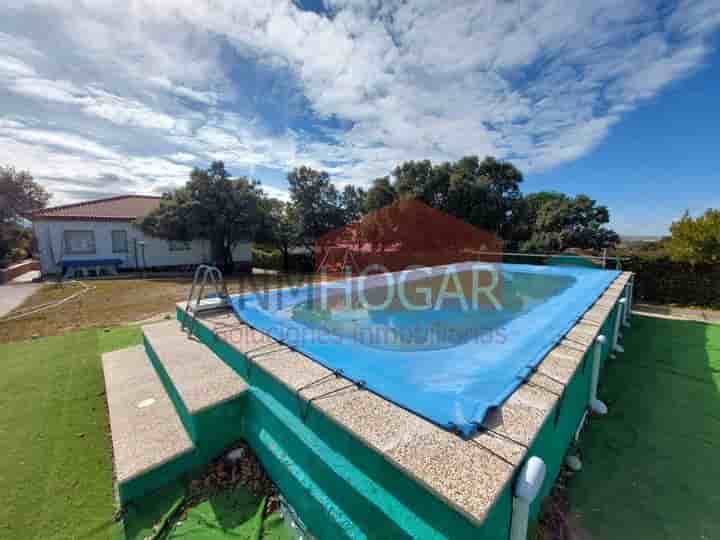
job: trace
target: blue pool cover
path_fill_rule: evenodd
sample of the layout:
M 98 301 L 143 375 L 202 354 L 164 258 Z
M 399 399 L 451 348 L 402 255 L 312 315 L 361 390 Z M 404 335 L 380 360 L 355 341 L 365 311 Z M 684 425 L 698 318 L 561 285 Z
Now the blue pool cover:
M 456 273 L 478 268 L 491 268 L 500 277 L 503 290 L 502 308 L 493 309 L 491 304 L 468 312 L 466 300 L 454 298 L 426 310 L 365 309 L 350 302 L 350 308 L 339 309 L 317 302 L 320 293 L 333 298 L 342 295 L 347 282 L 309 285 L 272 291 L 260 291 L 232 298 L 233 307 L 239 318 L 254 328 L 299 351 L 319 363 L 392 402 L 445 428 L 469 437 L 478 430 L 489 410 L 503 403 L 533 371 L 544 357 L 579 320 L 620 273 L 616 271 L 567 266 L 563 267 L 499 264 L 463 263 L 442 268 Z M 367 280 L 366 284 L 384 278 L 376 276 Z

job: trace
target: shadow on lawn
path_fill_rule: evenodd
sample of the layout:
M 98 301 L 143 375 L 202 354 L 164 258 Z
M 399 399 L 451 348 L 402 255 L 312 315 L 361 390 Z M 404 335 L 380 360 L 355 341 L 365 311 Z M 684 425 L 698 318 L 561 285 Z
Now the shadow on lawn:
M 608 363 L 602 376 L 600 394 L 610 411 L 607 417 L 594 417 L 581 438 L 585 469 L 570 482 L 570 500 L 574 519 L 596 539 L 716 538 L 720 536 L 720 491 L 716 488 L 720 475 L 720 392 L 720 326 L 701 323 L 635 316 L 624 343 L 626 352 Z

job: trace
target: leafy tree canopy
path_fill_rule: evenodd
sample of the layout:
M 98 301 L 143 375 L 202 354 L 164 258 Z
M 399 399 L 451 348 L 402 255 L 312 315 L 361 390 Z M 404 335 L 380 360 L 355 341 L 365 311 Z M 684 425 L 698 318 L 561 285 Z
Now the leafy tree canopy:
M 295 206 L 274 198 L 268 198 L 263 201 L 263 223 L 257 237 L 258 241 L 268 242 L 278 247 L 283 257 L 283 270 L 287 272 L 289 267 L 289 257 L 290 249 L 300 244 L 301 238 L 300 221 Z
M 613 246 L 619 241 L 619 236 L 613 231 L 603 226 L 609 222 L 609 212 L 606 206 L 597 205 L 596 201 L 585 195 L 578 195 L 573 198 L 559 192 L 538 192 L 525 197 L 525 211 L 530 237 L 521 247 L 526 251 L 560 251 L 572 247 L 586 249 L 600 249 Z
M 33 179 L 28 171 L 18 171 L 12 167 L 0 167 L 0 223 L 18 222 L 25 214 L 45 207 L 50 198 L 46 190 Z
M 395 179 L 394 188 L 400 197 L 406 198 L 410 197 L 418 199 L 432 207 L 446 212 L 478 227 L 492 231 L 504 237 L 509 237 L 515 208 L 521 197 L 520 185 L 523 180 L 522 174 L 513 164 L 488 157 L 481 161 L 477 156 L 467 156 L 457 161 L 433 165 L 429 160 L 404 162 L 393 171 Z
M 671 225 L 671 238 L 669 244 L 670 253 L 672 258 L 677 261 L 687 262 L 692 264 L 715 263 L 720 262 L 720 210 L 714 209 L 708 209 L 703 215 L 693 219 L 687 211 L 681 219 Z
M 28 229 L 22 226 L 21 222 L 27 213 L 44 208 L 51 197 L 44 188 L 35 181 L 29 172 L 17 170 L 11 167 L 0 167 L 0 264 L 6 264 L 27 255 L 33 241 L 32 232 Z
M 291 203 L 298 221 L 301 242 L 308 247 L 316 240 L 326 233 L 344 225 L 348 222 L 348 217 L 343 206 L 343 198 L 330 180 L 329 174 L 324 171 L 317 171 L 311 168 L 303 166 L 292 170 L 287 177 L 290 189 Z
M 239 242 L 253 239 L 261 225 L 263 218 L 262 191 L 258 183 L 244 178 L 232 179 L 221 161 L 212 163 L 209 169 L 195 169 L 191 172 L 190 179 L 185 186 L 165 194 L 159 208 L 144 219 L 141 225 L 144 230 L 152 235 L 175 240 L 190 240 L 196 238 L 202 238 L 210 241 L 214 261 L 226 269 L 233 268 L 232 250 Z
M 380 209 L 393 203 L 397 200 L 397 193 L 388 176 L 377 178 L 373 181 L 371 188 L 367 191 L 365 205 L 365 211 L 369 213 Z
M 392 204 L 400 199 L 415 199 L 482 229 L 494 232 L 511 248 L 520 247 L 526 250 L 561 251 L 567 248 L 599 249 L 612 246 L 619 241 L 618 234 L 604 226 L 609 222 L 609 210 L 584 194 L 573 197 L 554 192 L 542 192 L 523 197 L 520 188 L 524 175 L 511 163 L 488 156 L 481 161 L 477 156 L 466 156 L 457 161 L 434 164 L 428 160 L 403 162 L 394 169 L 392 175 L 375 179 L 361 202 L 362 191 L 347 188 L 341 197 L 329 181 L 328 174 L 305 168 L 296 169 L 289 177 L 292 198 L 300 219 L 306 222 L 303 228 L 305 237 L 315 238 L 347 222 L 356 220 L 359 212 L 370 213 Z M 303 218 L 307 208 L 311 209 L 309 217 Z M 338 209 L 345 214 L 344 218 L 335 214 Z
M 341 203 L 346 215 L 346 221 L 349 222 L 355 221 L 361 218 L 367 211 L 366 207 L 367 203 L 367 193 L 363 188 L 350 185 L 346 185 L 341 196 Z

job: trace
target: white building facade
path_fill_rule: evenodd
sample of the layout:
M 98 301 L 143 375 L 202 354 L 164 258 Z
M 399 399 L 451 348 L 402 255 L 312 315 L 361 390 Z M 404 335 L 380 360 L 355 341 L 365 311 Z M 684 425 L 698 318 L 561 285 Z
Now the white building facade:
M 146 235 L 136 223 L 159 204 L 160 198 L 153 197 L 126 196 L 46 209 L 35 213 L 31 217 L 37 241 L 42 275 L 61 274 L 66 266 L 87 261 L 89 266 L 95 261 L 114 261 L 119 269 L 160 269 L 181 268 L 211 262 L 211 248 L 208 240 L 171 241 Z M 250 270 L 253 245 L 249 242 L 237 244 L 233 251 L 233 259 L 240 270 Z

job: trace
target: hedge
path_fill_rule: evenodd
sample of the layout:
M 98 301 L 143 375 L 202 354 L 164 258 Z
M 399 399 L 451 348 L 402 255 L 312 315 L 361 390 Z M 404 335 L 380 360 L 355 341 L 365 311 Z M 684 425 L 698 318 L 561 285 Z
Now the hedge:
M 622 263 L 623 270 L 635 272 L 635 301 L 665 304 L 676 304 L 720 309 L 720 265 L 697 265 L 693 266 L 688 263 L 673 262 L 669 257 L 644 257 L 634 256 Z
M 260 249 L 253 249 L 252 258 L 253 267 L 283 272 L 283 260 L 282 253 L 278 250 L 269 251 Z M 287 271 L 297 273 L 304 273 L 313 272 L 314 268 L 313 258 L 305 254 L 290 254 L 288 258 L 289 267 Z

